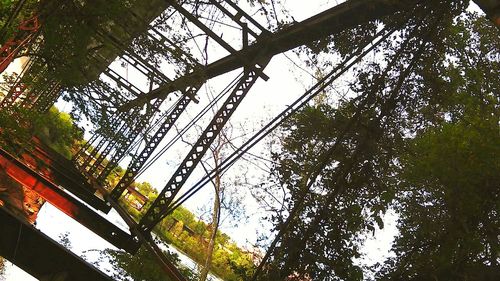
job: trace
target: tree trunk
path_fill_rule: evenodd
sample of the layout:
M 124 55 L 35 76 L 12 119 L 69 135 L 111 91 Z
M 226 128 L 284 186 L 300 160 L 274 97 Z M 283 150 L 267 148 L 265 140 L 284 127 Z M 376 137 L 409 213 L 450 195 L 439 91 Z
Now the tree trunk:
M 205 281 L 207 277 L 210 270 L 212 258 L 213 251 L 215 246 L 215 242 L 216 236 L 218 230 L 220 219 L 220 201 L 221 179 L 220 174 L 217 173 L 215 179 L 214 185 L 215 189 L 215 195 L 213 208 L 212 219 L 212 224 L 209 244 L 207 248 L 205 264 L 204 265 L 200 272 L 200 281 Z M 216 172 L 219 167 L 219 154 L 216 149 L 213 153 Z

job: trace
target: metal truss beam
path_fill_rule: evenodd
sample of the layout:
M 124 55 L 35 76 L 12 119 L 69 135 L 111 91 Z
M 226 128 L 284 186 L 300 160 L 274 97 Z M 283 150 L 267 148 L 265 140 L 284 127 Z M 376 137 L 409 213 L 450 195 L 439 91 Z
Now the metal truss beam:
M 133 253 L 136 252 L 139 246 L 136 240 L 129 234 L 125 232 L 107 220 L 72 196 L 61 189 L 50 180 L 35 171 L 38 167 L 31 168 L 4 150 L 0 148 L 0 165 L 6 172 L 10 176 L 22 185 L 35 191 L 43 198 L 52 204 L 67 215 L 74 219 L 87 228 L 117 247 L 121 248 Z
M 189 96 L 195 95 L 199 88 L 200 87 L 194 87 L 187 90 L 192 92 L 189 94 L 185 94 L 181 96 L 174 109 L 167 117 L 160 127 L 146 144 L 143 150 L 138 155 L 134 157 L 132 161 L 129 165 L 125 173 L 113 190 L 110 195 L 114 200 L 118 200 L 124 191 L 133 181 L 139 171 L 155 150 L 181 114 L 182 114 L 191 100 Z
M 136 138 L 144 131 L 154 114 L 154 110 L 147 110 L 145 114 L 141 116 L 138 110 L 135 108 L 131 115 L 130 113 L 122 126 L 123 132 L 116 132 L 116 138 L 111 141 L 94 164 L 90 173 L 95 175 L 99 165 L 100 165 L 112 149 L 115 149 L 115 152 L 104 167 L 101 172 L 98 173 L 97 180 L 101 183 L 105 178 L 117 164 L 125 155 L 130 148 Z M 151 106 L 153 109 L 158 108 L 163 103 L 163 99 L 157 99 Z
M 107 276 L 77 255 L 66 249 L 34 227 L 16 216 L 3 207 L 0 207 L 0 224 L 2 227 L 0 238 L 0 255 L 39 280 L 61 280 L 84 281 L 92 280 L 95 281 L 112 281 L 113 279 Z
M 176 281 L 187 281 L 174 264 L 168 259 L 160 248 L 156 244 L 150 233 L 144 233 L 140 231 L 137 224 L 130 216 L 124 208 L 116 201 L 107 194 L 105 196 L 107 200 L 124 220 L 127 224 L 131 230 L 137 237 L 144 247 L 153 255 L 163 271 L 171 280 Z
M 139 225 L 142 231 L 150 231 L 160 220 L 166 216 L 172 201 L 195 168 L 229 119 L 243 99 L 257 80 L 264 68 L 256 67 L 250 70 L 245 70 L 245 73 L 214 117 L 178 168 L 174 173 L 164 188 L 148 210 L 145 215 L 140 221 Z M 268 62 L 261 63 L 265 66 Z
M 236 11 L 236 15 L 232 13 L 222 5 L 223 4 L 216 0 L 209 0 L 209 2 L 217 7 L 221 11 L 229 17 L 242 28 L 244 32 L 247 32 L 252 35 L 255 39 L 259 37 L 260 33 L 265 32 L 265 33 L 270 32 L 266 29 L 256 21 L 243 10 L 236 4 L 228 0 L 223 1 L 227 3 Z M 259 29 L 259 33 L 254 32 L 252 29 L 248 28 L 248 24 L 240 20 L 243 16 L 247 22 L 248 21 L 252 24 Z
M 196 16 L 192 14 L 181 6 L 176 0 L 164 0 L 168 3 L 176 10 L 182 15 L 204 32 L 211 38 L 216 41 L 216 42 L 230 53 L 236 53 L 236 50 L 224 40 L 208 27 L 199 20 Z
M 23 81 L 24 75 L 30 71 L 33 65 L 33 61 L 31 58 L 27 63 L 22 70 L 22 71 L 16 78 L 14 82 L 11 86 L 7 94 L 0 102 L 0 108 L 7 108 L 13 106 L 19 97 L 25 93 L 27 86 Z
M 0 108 L 4 109 L 13 106 L 17 99 L 24 93 L 26 89 L 26 85 L 20 82 L 21 81 L 16 81 L 15 83 L 10 89 L 8 93 L 0 103 Z
M 44 172 L 44 175 L 52 182 L 59 186 L 62 186 L 76 196 L 94 208 L 107 213 L 111 207 L 104 201 L 95 195 L 96 190 L 92 186 L 88 184 L 85 178 L 76 169 L 71 161 L 63 157 L 36 138 L 31 139 L 35 145 L 34 149 L 27 154 L 35 159 L 29 161 L 34 164 L 39 163 L 39 172 Z
M 129 128 L 126 123 L 127 122 L 122 122 L 120 126 L 117 127 L 116 131 L 111 132 L 113 134 L 112 138 L 107 140 L 105 139 L 101 140 L 105 143 L 107 142 L 107 144 L 104 148 L 100 153 L 98 157 L 93 159 L 94 161 L 87 171 L 88 171 L 89 175 L 96 177 L 99 173 L 100 167 L 104 167 L 103 162 L 113 149 L 119 147 L 124 141 L 128 137 L 133 137 L 131 136 L 125 136 L 129 133 Z
M 39 112 L 45 112 L 50 109 L 51 106 L 56 102 L 59 97 L 61 93 L 61 84 L 55 81 L 51 81 L 46 83 L 49 83 L 49 87 L 40 93 L 38 93 L 31 99 L 27 99 L 25 104 L 23 100 L 23 103 L 26 108 L 31 108 L 36 110 Z
M 263 33 L 255 43 L 206 66 L 177 79 L 170 83 L 165 84 L 154 90 L 123 105 L 120 110 L 127 110 L 133 107 L 138 106 L 154 98 L 166 97 L 171 92 L 185 88 L 195 82 L 199 83 L 245 66 L 248 59 L 270 58 L 278 54 L 315 41 L 370 21 L 380 19 L 395 12 L 409 9 L 415 6 L 420 1 L 408 0 L 349 0 L 310 18 L 287 27 L 274 33 L 267 34 Z
M 29 45 L 30 41 L 35 38 L 40 27 L 38 16 L 33 16 L 33 17 L 24 21 L 19 25 L 18 30 L 14 35 L 14 37 L 8 40 L 0 47 L 0 74 L 4 71 L 15 58 L 18 53 L 25 47 Z

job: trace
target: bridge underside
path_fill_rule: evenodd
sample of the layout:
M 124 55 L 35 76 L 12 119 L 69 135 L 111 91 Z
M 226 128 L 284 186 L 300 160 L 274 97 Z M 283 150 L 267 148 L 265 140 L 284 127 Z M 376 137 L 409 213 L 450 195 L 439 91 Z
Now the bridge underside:
M 86 281 L 90 280 L 97 281 L 109 281 L 113 280 L 88 263 L 84 260 L 63 247 L 41 232 L 4 208 L 0 208 L 0 225 L 2 225 L 2 229 L 0 237 L 0 256 L 4 257 L 17 266 L 34 277 L 40 280 L 62 280 Z
M 91 206 L 93 205 L 105 211 L 109 211 L 110 207 L 97 197 L 92 194 L 90 188 L 85 181 L 77 182 L 68 182 L 68 176 L 75 172 L 71 169 L 73 165 L 70 161 L 63 159 L 58 159 L 65 162 L 66 166 L 58 166 L 48 158 L 61 157 L 50 150 L 46 151 L 39 146 L 36 146 L 32 153 L 28 153 L 22 154 L 21 160 L 0 148 L 0 167 L 14 180 L 23 186 L 32 190 L 37 193 L 44 199 L 69 216 L 110 243 L 119 248 L 124 249 L 132 253 L 136 252 L 139 247 L 139 245 L 132 235 L 124 231 L 100 215 L 96 211 L 80 201 L 82 200 Z M 77 178 L 78 174 L 74 174 L 73 180 Z M 84 194 L 88 196 L 78 196 Z M 76 195 L 81 199 L 76 199 Z
M 350 0 L 299 23 L 295 23 L 272 33 L 255 22 L 250 30 L 247 25 L 254 20 L 229 0 L 206 0 L 242 28 L 241 49 L 230 45 L 201 22 L 197 15 L 174 0 L 156 0 L 147 5 L 158 7 L 154 14 L 149 7 L 132 9 L 120 16 L 136 19 L 133 23 L 123 24 L 120 20 L 110 19 L 95 27 L 91 49 L 96 49 L 85 56 L 84 70 L 77 85 L 66 86 L 66 92 L 75 91 L 89 96 L 89 103 L 98 108 L 99 119 L 94 136 L 71 160 L 66 159 L 34 138 L 34 150 L 15 156 L 0 148 L 0 168 L 19 184 L 31 189 L 60 210 L 118 248 L 135 253 L 142 242 L 156 254 L 166 273 L 174 280 L 184 280 L 175 267 L 166 260 L 151 239 L 150 230 L 175 207 L 173 200 L 225 124 L 257 79 L 268 77 L 262 72 L 272 56 L 397 12 L 406 10 L 423 1 Z M 126 214 L 117 202 L 150 159 L 162 140 L 192 100 L 197 102 L 196 94 L 206 81 L 237 69 L 244 69 L 242 75 L 228 92 L 228 97 L 158 197 L 138 224 Z M 99 280 L 111 280 L 93 267 L 5 209 L 0 207 L 0 223 L 2 230 L 0 241 L 0 254 L 37 278 L 44 280 Z M 208 38 L 228 51 L 228 55 L 205 65 L 192 58 L 188 50 L 182 49 L 148 23 L 166 9 L 170 9 L 171 13 L 199 28 Z M 47 89 L 24 92 L 26 87 L 20 80 L 0 103 L 1 110 L 16 106 L 43 112 L 55 102 L 62 92 L 61 81 L 42 80 Z M 150 63 L 136 50 L 128 46 L 141 33 L 147 34 L 141 38 L 169 55 L 176 64 L 185 65 L 178 76 L 168 77 L 156 66 Z M 108 67 L 118 57 L 149 80 L 149 90 L 142 89 Z M 125 174 L 109 193 L 103 187 L 107 176 L 128 154 L 132 158 Z M 112 205 L 130 227 L 130 234 L 106 220 L 99 212 L 108 213 Z M 498 26 L 499 1 L 478 1 Z M 167 97 L 175 100 L 169 104 L 173 110 L 159 110 L 168 103 Z M 173 99 L 173 91 L 179 96 Z

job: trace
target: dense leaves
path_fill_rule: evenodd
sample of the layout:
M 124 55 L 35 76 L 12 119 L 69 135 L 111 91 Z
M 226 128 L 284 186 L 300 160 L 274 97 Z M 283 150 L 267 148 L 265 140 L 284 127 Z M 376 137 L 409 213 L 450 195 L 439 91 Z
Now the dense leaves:
M 53 106 L 47 113 L 40 113 L 16 107 L 14 107 L 9 110 L 0 111 L 0 146 L 14 153 L 18 152 L 31 142 L 31 138 L 35 136 L 39 138 L 45 143 L 66 157 L 70 158 L 74 145 L 83 138 L 83 133 L 81 129 L 74 125 L 72 120 L 69 114 L 61 112 Z
M 399 224 L 400 233 L 394 246 L 396 257 L 389 260 L 380 274 L 386 278 L 412 280 L 430 279 L 491 280 L 500 278 L 500 243 L 498 235 L 500 228 L 500 191 L 498 183 L 500 182 L 500 138 L 498 127 L 500 115 L 489 110 L 484 110 L 457 122 L 448 122 L 436 128 L 430 129 L 410 142 L 407 153 L 401 158 L 403 169 L 398 189 L 397 209 L 400 215 Z
M 38 1 L 34 0 L 19 1 L 7 0 L 0 0 L 0 47 L 9 39 L 13 37 L 18 29 L 20 23 L 25 20 L 32 17 L 34 12 L 37 7 Z M 22 9 L 17 9 L 18 7 L 22 7 Z M 19 5 L 22 3 L 22 6 Z
M 274 157 L 278 164 L 273 169 L 273 184 L 265 187 L 270 190 L 284 188 L 287 192 L 286 203 L 272 218 L 277 230 L 284 232 L 259 279 L 266 280 L 359 280 L 366 277 L 357 260 L 361 255 L 360 249 L 365 237 L 378 227 L 383 228 L 382 214 L 391 206 L 398 211 L 400 233 L 393 248 L 396 257 L 372 269 L 379 270 L 378 278 L 404 280 L 473 280 L 498 273 L 498 236 L 499 185 L 498 143 L 500 67 L 496 55 L 500 49 L 498 31 L 485 19 L 469 14 L 461 14 L 467 3 L 442 1 L 431 10 L 415 10 L 415 17 L 394 39 L 380 48 L 385 58 L 373 61 L 355 70 L 356 79 L 351 88 L 354 98 L 342 102 L 337 106 L 322 104 L 308 107 L 282 127 L 281 148 L 275 151 Z M 419 20 L 417 15 L 431 14 Z
M 159 243 L 166 242 L 184 253 L 199 265 L 203 264 L 206 259 L 206 251 L 210 238 L 209 225 L 196 217 L 192 212 L 182 207 L 178 207 L 159 224 L 155 227 L 154 232 L 160 240 Z M 212 256 L 211 272 L 224 280 L 246 280 L 253 272 L 255 266 L 253 253 L 243 250 L 226 234 L 218 230 L 215 236 L 215 247 Z M 161 270 L 154 259 L 146 257 L 145 250 L 141 250 L 138 255 L 145 258 L 133 257 L 120 251 L 105 249 L 101 253 L 109 258 L 113 266 L 117 272 L 126 272 L 135 280 L 166 280 L 164 279 L 154 279 Z M 121 204 L 135 219 L 140 219 L 159 194 L 148 182 L 133 183 L 136 190 L 149 198 L 148 203 L 140 210 L 133 208 L 134 195 L 130 195 L 121 200 Z M 113 187 L 125 171 L 117 167 L 107 179 Z M 151 263 L 151 265 L 141 266 L 138 261 Z M 185 270 L 186 276 L 192 276 L 193 272 Z M 150 271 L 154 272 L 149 275 L 145 271 Z
M 500 50 L 498 35 L 484 18 L 463 18 L 455 28 L 450 42 L 456 61 L 443 68 L 441 75 L 435 79 L 446 94 L 440 97 L 441 103 L 433 105 L 440 110 L 434 112 L 436 118 L 413 139 L 409 140 L 406 151 L 400 157 L 401 165 L 400 180 L 395 207 L 400 216 L 398 224 L 400 231 L 393 249 L 396 255 L 386 263 L 379 275 L 384 278 L 412 280 L 430 279 L 481 280 L 497 280 L 500 275 L 499 237 L 500 229 L 499 205 L 500 145 L 499 126 L 500 122 L 499 79 L 500 69 L 498 60 L 487 56 Z
M 136 280 L 159 281 L 171 281 L 157 263 L 154 257 L 142 246 L 134 256 L 120 250 L 107 249 L 101 252 L 101 262 L 104 258 L 108 259 L 114 271 L 112 277 L 116 280 Z M 164 252 L 172 263 L 176 265 L 187 279 L 188 280 L 196 280 L 196 276 L 188 269 L 180 265 L 177 255 L 169 252 Z

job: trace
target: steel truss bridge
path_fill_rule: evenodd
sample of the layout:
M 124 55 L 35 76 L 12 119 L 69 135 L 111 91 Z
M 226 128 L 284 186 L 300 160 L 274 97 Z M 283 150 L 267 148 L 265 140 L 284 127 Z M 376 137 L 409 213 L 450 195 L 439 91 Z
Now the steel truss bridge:
M 65 5 L 49 5 L 59 1 L 45 1 L 39 13 L 25 19 L 17 19 L 15 13 L 26 2 L 20 0 L 4 28 L 15 24 L 16 19 L 23 21 L 9 38 L 0 38 L 3 44 L 0 50 L 0 72 L 4 71 L 16 57 L 26 55 L 30 58 L 0 101 L 1 110 L 7 112 L 20 108 L 40 112 L 46 111 L 64 94 L 72 95 L 92 109 L 95 130 L 89 141 L 69 161 L 33 137 L 34 148 L 15 155 L 0 147 L 0 166 L 15 180 L 34 191 L 69 216 L 118 248 L 134 254 L 142 244 L 154 253 L 162 267 L 172 280 L 186 280 L 162 253 L 152 239 L 151 232 L 157 223 L 196 192 L 220 171 L 227 169 L 244 153 L 284 120 L 357 62 L 377 44 L 386 39 L 391 30 L 382 31 L 375 36 L 370 46 L 353 46 L 353 55 L 337 66 L 331 73 L 292 104 L 234 153 L 215 171 L 179 196 L 181 189 L 204 155 L 258 79 L 267 80 L 266 67 L 274 56 L 368 22 L 399 12 L 409 11 L 419 3 L 434 0 L 349 0 L 303 21 L 272 31 L 266 28 L 231 0 L 208 0 L 202 3 L 195 1 L 153 0 L 146 3 L 132 0 L 130 5 L 116 14 L 100 16 L 100 22 L 87 21 L 91 35 L 80 61 L 73 83 L 59 79 L 50 73 L 58 70 L 32 54 L 44 46 L 44 24 L 56 9 L 65 9 Z M 118 205 L 118 200 L 138 175 L 156 159 L 160 145 L 179 118 L 192 104 L 200 102 L 197 94 L 208 80 L 236 70 L 240 72 L 219 99 L 222 104 L 146 213 L 139 221 L 133 219 Z M 1 207 L 2 238 L 0 242 L 0 254 L 39 279 L 51 280 L 66 270 L 67 280 L 110 280 L 106 276 L 6 210 Z M 224 54 L 214 61 L 192 54 L 193 43 L 183 42 L 178 34 L 186 26 L 201 34 Z M 107 213 L 114 207 L 127 223 L 130 230 L 125 231 L 103 218 L 97 211 Z M 124 175 L 113 187 L 105 180 L 117 165 L 128 156 L 130 160 Z M 499 27 L 500 1 L 476 1 Z M 225 39 L 214 31 L 215 22 L 238 27 L 230 40 Z M 134 81 L 110 65 L 117 61 L 126 63 L 138 78 Z M 213 14 L 219 15 L 217 21 L 210 21 Z M 81 4 L 81 10 L 90 9 L 89 5 Z M 51 259 L 39 259 L 49 254 Z M 206 108 L 216 104 L 211 101 Z

